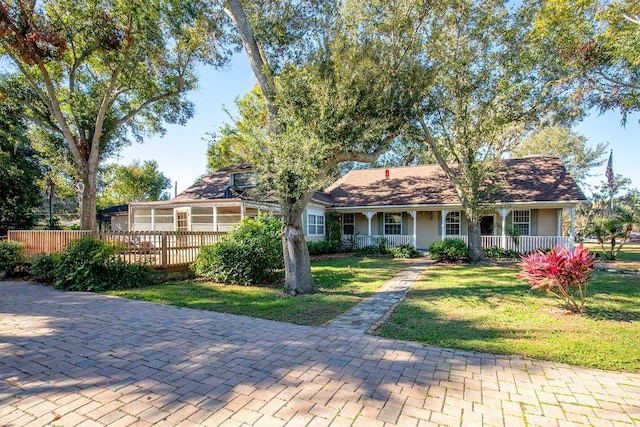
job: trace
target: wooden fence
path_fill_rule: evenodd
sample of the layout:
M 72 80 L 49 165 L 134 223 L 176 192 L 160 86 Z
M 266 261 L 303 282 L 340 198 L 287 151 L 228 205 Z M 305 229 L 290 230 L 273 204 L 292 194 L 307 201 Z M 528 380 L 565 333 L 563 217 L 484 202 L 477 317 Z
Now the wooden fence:
M 199 254 L 200 247 L 216 243 L 225 232 L 199 232 L 183 231 L 179 232 L 137 231 L 108 232 L 63 230 L 59 231 L 39 230 L 9 230 L 7 240 L 18 241 L 25 244 L 27 256 L 32 257 L 40 253 L 46 253 L 61 252 L 71 241 L 76 240 L 85 235 L 94 236 L 106 242 L 115 242 L 121 246 L 120 257 L 129 263 L 142 262 L 158 268 L 164 268 L 186 266 L 192 263 Z

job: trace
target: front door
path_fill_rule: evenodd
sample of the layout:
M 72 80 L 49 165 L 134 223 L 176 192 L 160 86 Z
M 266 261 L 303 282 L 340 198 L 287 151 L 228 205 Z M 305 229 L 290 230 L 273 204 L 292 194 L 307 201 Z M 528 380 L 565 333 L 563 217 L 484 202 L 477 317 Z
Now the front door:
M 175 221 L 176 231 L 187 231 L 189 230 L 188 217 L 188 211 L 184 210 L 179 210 L 181 211 L 176 211 L 176 216 Z
M 480 221 L 480 223 L 481 235 L 486 236 L 493 236 L 494 234 L 494 217 L 492 216 L 483 216 Z

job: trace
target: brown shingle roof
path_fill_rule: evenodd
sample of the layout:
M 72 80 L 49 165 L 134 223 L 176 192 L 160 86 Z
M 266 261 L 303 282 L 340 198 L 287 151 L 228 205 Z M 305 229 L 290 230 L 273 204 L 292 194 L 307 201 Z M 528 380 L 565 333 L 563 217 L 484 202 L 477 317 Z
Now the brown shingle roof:
M 230 173 L 238 171 L 247 171 L 251 170 L 251 165 L 246 164 L 235 165 L 223 168 L 211 173 L 204 177 L 175 197 L 172 201 L 209 200 L 229 198 L 236 198 L 253 200 L 257 195 L 253 188 L 229 188 L 230 184 Z M 320 191 L 316 191 L 313 198 L 317 201 L 329 204 L 333 203 L 329 195 Z M 262 202 L 275 202 L 269 196 Z
M 368 169 L 351 171 L 327 189 L 336 207 L 456 204 L 460 201 L 451 182 L 438 165 L 426 165 L 409 167 L 389 168 L 389 178 L 385 178 L 385 169 Z M 501 186 L 492 196 L 490 202 L 513 203 L 517 202 L 574 201 L 587 199 L 557 157 L 532 157 L 530 158 L 504 160 L 499 163 L 495 181 Z

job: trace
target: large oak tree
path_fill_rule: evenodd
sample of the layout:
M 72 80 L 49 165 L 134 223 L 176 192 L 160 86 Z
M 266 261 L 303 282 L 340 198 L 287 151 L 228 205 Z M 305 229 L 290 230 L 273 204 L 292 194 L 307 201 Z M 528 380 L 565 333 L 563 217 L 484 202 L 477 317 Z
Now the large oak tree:
M 284 292 L 293 295 L 314 292 L 315 286 L 311 274 L 309 256 L 302 227 L 302 215 L 315 190 L 323 187 L 331 170 L 344 161 L 374 161 L 402 131 L 412 114 L 412 107 L 427 81 L 425 69 L 417 65 L 414 56 L 405 54 L 414 50 L 416 27 L 421 22 L 420 15 L 429 8 L 420 2 L 404 3 L 381 1 L 242 2 L 238 0 L 228 0 L 226 10 L 235 25 L 259 86 L 267 114 L 266 131 L 253 133 L 261 142 L 262 151 L 257 165 L 272 194 L 278 198 L 283 214 L 282 232 L 286 274 Z
M 163 132 L 163 123 L 184 123 L 193 113 L 192 105 L 185 97 L 186 92 L 196 86 L 194 67 L 199 61 L 220 65 L 225 60 L 223 29 L 219 24 L 214 4 L 195 1 L 147 0 L 108 0 L 99 2 L 66 0 L 0 0 L 0 54 L 12 64 L 3 73 L 20 75 L 25 85 L 16 85 L 7 95 L 20 100 L 27 109 L 25 116 L 35 126 L 60 136 L 73 161 L 77 171 L 81 210 L 81 228 L 96 229 L 96 180 L 100 161 L 120 146 L 134 139 L 141 142 L 145 134 Z

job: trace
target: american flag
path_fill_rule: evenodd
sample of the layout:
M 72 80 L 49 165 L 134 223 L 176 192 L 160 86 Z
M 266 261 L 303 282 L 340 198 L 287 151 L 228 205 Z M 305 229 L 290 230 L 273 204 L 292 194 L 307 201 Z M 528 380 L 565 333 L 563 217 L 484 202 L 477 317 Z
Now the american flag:
M 614 178 L 612 164 L 612 150 L 611 150 L 605 174 L 609 188 L 611 191 L 613 189 L 614 183 Z

